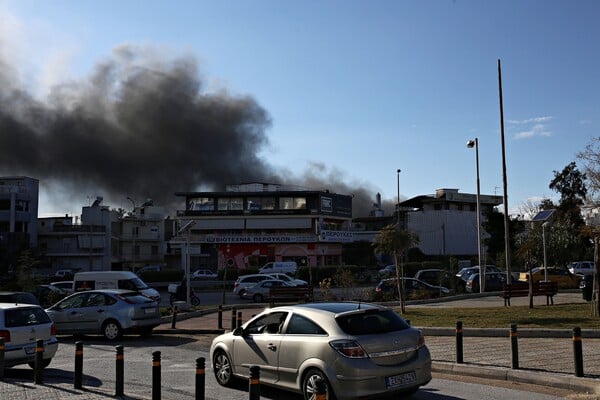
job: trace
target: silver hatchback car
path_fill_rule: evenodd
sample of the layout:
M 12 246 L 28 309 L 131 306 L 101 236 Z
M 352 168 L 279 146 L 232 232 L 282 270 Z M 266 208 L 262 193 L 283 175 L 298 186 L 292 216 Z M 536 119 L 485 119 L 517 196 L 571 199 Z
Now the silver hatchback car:
M 93 290 L 74 293 L 45 310 L 55 323 L 57 334 L 100 334 L 109 340 L 119 339 L 124 333 L 139 333 L 143 335 L 150 335 L 154 327 L 160 324 L 159 303 L 137 292 L 121 289 L 106 289 L 104 290 Z
M 326 384 L 328 397 L 340 400 L 413 393 L 431 380 L 431 357 L 421 332 L 411 327 L 391 308 L 372 304 L 344 302 L 340 303 L 319 303 L 277 307 L 267 309 L 234 331 L 218 336 L 213 340 L 210 350 L 214 373 L 218 383 L 224 386 L 231 385 L 236 378 L 248 378 L 250 366 L 259 365 L 261 383 L 300 393 L 307 400 L 315 398 L 315 381 L 322 379 Z
M 43 362 L 42 366 L 45 367 L 49 365 L 58 348 L 58 341 L 55 335 L 55 327 L 52 321 L 42 307 L 38 305 L 24 304 L 18 304 L 14 303 L 0 303 L 0 335 L 4 340 L 5 346 L 4 365 L 7 367 L 23 364 L 28 364 L 33 368 L 35 364 L 35 355 L 36 341 L 40 339 L 44 340 Z

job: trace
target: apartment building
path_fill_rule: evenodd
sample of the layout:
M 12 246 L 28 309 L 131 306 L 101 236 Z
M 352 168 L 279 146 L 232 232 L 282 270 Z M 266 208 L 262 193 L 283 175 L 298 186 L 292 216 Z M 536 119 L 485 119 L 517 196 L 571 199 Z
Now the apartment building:
M 37 225 L 38 209 L 39 181 L 30 177 L 20 176 L 7 176 L 5 177 L 0 177 L 0 246 L 14 251 L 21 243 L 25 243 L 32 247 L 37 246 Z

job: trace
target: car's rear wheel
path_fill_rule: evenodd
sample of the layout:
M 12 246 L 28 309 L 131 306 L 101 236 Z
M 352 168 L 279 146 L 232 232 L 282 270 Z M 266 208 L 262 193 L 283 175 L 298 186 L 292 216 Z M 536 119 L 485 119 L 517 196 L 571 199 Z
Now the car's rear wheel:
M 254 302 L 259 303 L 263 301 L 263 297 L 262 295 L 257 293 L 253 296 L 253 300 Z
M 225 352 L 220 350 L 215 353 L 213 360 L 213 368 L 215 377 L 218 383 L 223 386 L 231 386 L 234 380 L 231 361 Z
M 107 320 L 103 325 L 102 329 L 102 333 L 106 339 L 110 340 L 114 340 L 119 339 L 122 335 L 122 329 L 118 322 L 114 320 Z
M 335 400 L 335 396 L 331 387 L 327 379 L 323 373 L 319 370 L 315 368 L 311 368 L 306 372 L 303 380 L 302 381 L 302 391 L 304 400 L 314 400 L 316 396 L 317 387 L 319 379 L 323 381 L 325 385 L 326 395 L 327 400 Z
M 41 366 L 42 368 L 43 369 L 47 367 L 48 367 L 52 360 L 51 358 L 49 359 L 43 359 Z M 28 364 L 30 368 L 35 369 L 35 362 L 29 362 Z

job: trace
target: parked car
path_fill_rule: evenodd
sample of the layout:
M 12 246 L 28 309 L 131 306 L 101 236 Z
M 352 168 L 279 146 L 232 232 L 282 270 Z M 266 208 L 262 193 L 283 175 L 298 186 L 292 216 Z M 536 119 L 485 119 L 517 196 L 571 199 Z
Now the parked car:
M 414 278 L 428 283 L 432 285 L 447 287 L 451 287 L 454 279 L 452 273 L 446 270 L 440 269 L 424 269 L 416 272 Z
M 13 303 L 6 303 L 2 302 L 0 305 L 0 335 L 4 340 L 3 362 L 5 367 L 10 367 L 18 365 L 27 364 L 33 369 L 35 365 L 35 356 L 36 340 L 44 340 L 43 360 L 42 367 L 48 367 L 58 348 L 58 341 L 55 335 L 55 327 L 53 322 L 41 306 L 21 303 L 17 304 Z
M 380 277 L 388 277 L 393 275 L 394 277 L 396 274 L 396 267 L 394 264 L 390 264 L 379 270 L 379 273 Z
M 259 273 L 264 274 L 278 273 L 282 273 L 295 274 L 297 270 L 297 263 L 294 261 L 278 261 L 274 262 L 268 262 L 263 266 L 259 269 Z
M 440 297 L 449 294 L 450 290 L 445 287 L 431 285 L 423 281 L 418 280 L 414 278 L 406 278 L 399 278 L 404 280 L 404 294 L 406 299 L 416 299 Z M 378 301 L 395 299 L 399 299 L 398 286 L 396 278 L 388 278 L 380 281 L 374 291 L 374 300 Z
M 484 291 L 487 292 L 502 291 L 504 283 L 506 283 L 506 274 L 499 272 L 489 272 L 485 274 L 485 280 Z M 479 278 L 479 273 L 474 273 L 467 279 L 465 289 L 466 287 L 466 292 L 473 293 L 480 293 Z
M 190 275 L 190 279 L 194 280 L 209 279 L 214 279 L 218 277 L 217 273 L 207 269 L 199 269 L 195 271 Z
M 40 305 L 39 299 L 32 293 L 28 292 L 12 291 L 2 291 L 0 294 L 0 303 L 30 304 L 36 305 Z
M 57 287 L 61 289 L 69 294 L 74 292 L 73 285 L 73 281 L 57 281 L 55 282 L 51 282 L 50 284 Z
M 308 284 L 309 283 L 303 280 L 294 278 L 286 274 L 282 273 L 270 273 L 269 275 L 275 279 L 281 280 L 286 282 L 291 285 L 296 286 L 307 286 Z
M 243 275 L 239 276 L 237 280 L 234 283 L 233 294 L 235 294 L 242 298 L 244 293 L 248 287 L 250 287 L 256 284 L 265 280 L 272 279 L 271 275 L 265 274 L 251 274 L 247 275 Z
M 282 280 L 272 279 L 268 279 L 247 288 L 246 289 L 243 294 L 242 297 L 246 299 L 251 299 L 255 302 L 259 303 L 269 298 L 269 292 L 271 288 L 278 287 L 288 287 L 292 288 L 294 286 Z
M 34 290 L 34 294 L 37 298 L 42 306 L 47 307 L 55 303 L 68 295 L 68 293 L 56 286 L 49 284 L 43 285 L 37 285 Z
M 564 288 L 577 288 L 580 282 L 580 278 L 576 275 L 570 273 L 567 269 L 563 268 L 549 267 L 546 273 L 544 267 L 536 267 L 532 269 L 533 282 L 536 283 L 545 280 L 547 274 L 547 279 L 553 282 L 557 282 L 558 286 Z M 528 282 L 530 273 L 528 272 L 519 272 L 519 281 Z
M 472 267 L 467 267 L 460 269 L 456 275 L 457 278 L 459 278 L 456 282 L 456 291 L 460 293 L 466 291 L 466 283 L 472 274 L 478 273 L 480 269 L 479 266 L 470 266 Z M 493 265 L 486 265 L 485 268 L 486 273 L 493 272 L 503 272 L 499 268 Z
M 572 262 L 567 265 L 567 268 L 570 273 L 580 275 L 593 275 L 595 268 L 594 262 L 590 261 L 575 261 L 577 262 Z
M 149 265 L 142 267 L 136 271 L 136 274 L 139 276 L 149 272 L 160 272 L 162 269 L 163 268 L 159 265 Z
M 315 382 L 320 379 L 324 380 L 328 398 L 340 400 L 362 398 L 366 396 L 376 397 L 413 393 L 431 380 L 431 357 L 420 330 L 410 327 L 393 309 L 368 303 L 314 303 L 290 306 L 284 306 L 267 309 L 233 331 L 216 337 L 213 341 L 210 350 L 213 370 L 218 383 L 224 386 L 232 386 L 237 378 L 248 378 L 248 365 L 260 366 L 261 383 L 296 392 L 302 393 L 305 400 L 314 398 Z
M 60 269 L 55 272 L 54 275 L 55 278 L 61 278 L 66 280 L 71 279 L 73 278 L 75 271 L 72 269 Z
M 119 338 L 125 333 L 139 333 L 143 335 L 150 335 L 154 327 L 160 325 L 159 303 L 138 292 L 120 289 L 107 289 L 105 290 L 93 290 L 74 293 L 46 310 L 56 325 L 56 334 L 100 334 L 109 340 L 115 340 Z

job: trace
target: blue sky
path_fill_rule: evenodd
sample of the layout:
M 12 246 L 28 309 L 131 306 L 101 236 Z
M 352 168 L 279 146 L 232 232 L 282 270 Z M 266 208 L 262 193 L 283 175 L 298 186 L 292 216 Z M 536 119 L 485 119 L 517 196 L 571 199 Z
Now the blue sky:
M 63 1 L 0 0 L 0 50 L 18 65 L 19 74 L 31 92 L 42 97 L 50 86 L 86 75 L 117 46 L 127 44 L 150 46 L 166 56 L 191 55 L 198 60 L 199 75 L 205 79 L 209 91 L 225 90 L 235 95 L 250 96 L 267 111 L 272 122 L 266 133 L 270 142 L 259 154 L 270 165 L 300 171 L 317 162 L 351 187 L 364 187 L 393 201 L 397 191 L 396 169 L 400 168 L 400 198 L 434 193 L 437 188 L 457 188 L 470 194 L 476 191 L 475 152 L 465 146 L 468 139 L 479 138 L 481 193 L 502 195 L 502 171 L 497 59 L 501 59 L 509 208 L 516 214 L 523 203 L 558 197 L 547 187 L 555 171 L 561 171 L 599 133 L 600 72 L 600 3 L 596 1 L 448 1 L 309 1 L 170 1 L 144 0 Z M 40 213 L 78 214 L 87 201 L 84 194 L 71 205 L 50 203 L 42 192 Z

